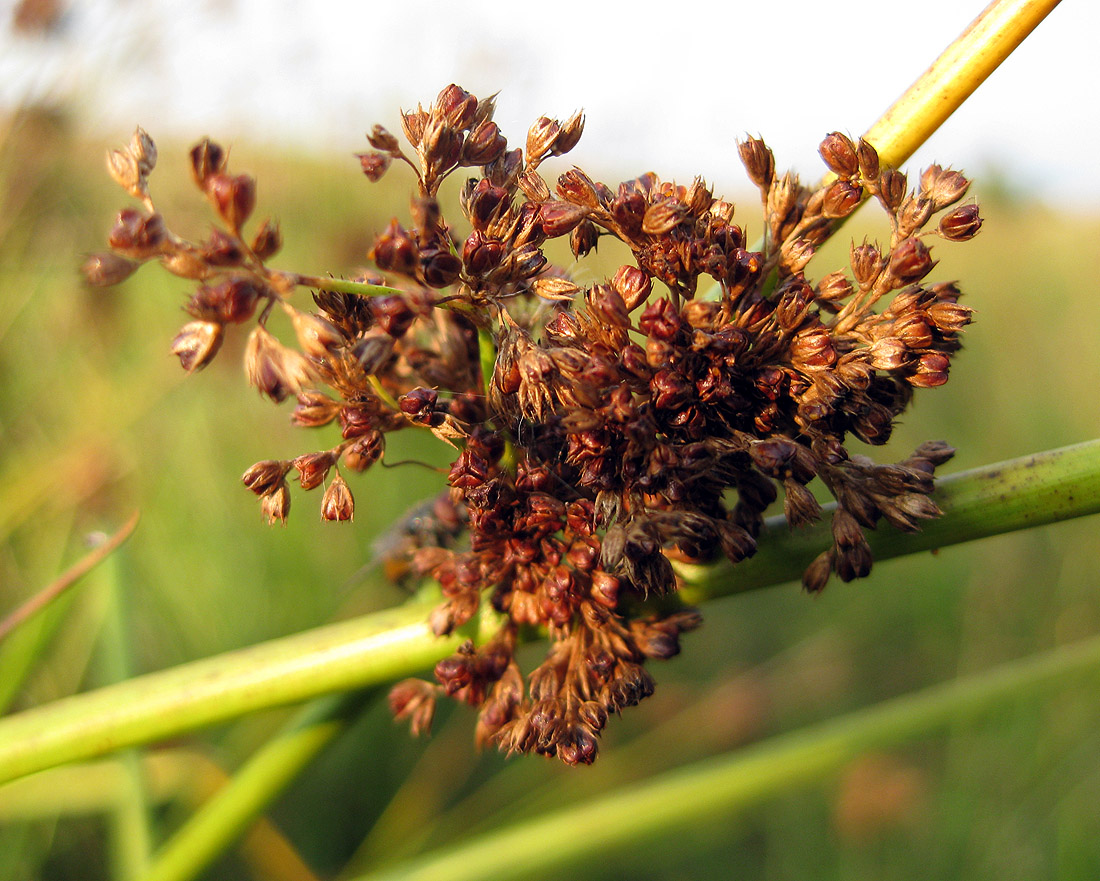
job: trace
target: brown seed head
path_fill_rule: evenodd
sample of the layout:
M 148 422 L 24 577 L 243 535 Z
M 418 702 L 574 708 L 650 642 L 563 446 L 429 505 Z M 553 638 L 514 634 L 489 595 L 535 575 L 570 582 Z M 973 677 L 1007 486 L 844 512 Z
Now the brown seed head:
M 862 289 L 870 288 L 874 283 L 883 267 L 883 260 L 878 248 L 874 245 L 869 244 L 865 241 L 861 246 L 852 245 L 850 252 L 850 262 L 856 282 Z
M 944 169 L 934 164 L 925 169 L 921 176 L 921 195 L 930 200 L 933 205 L 933 212 L 941 210 L 953 204 L 963 197 L 969 187 L 970 182 L 964 175 L 957 171 L 950 169 Z
M 290 463 L 280 460 L 266 460 L 253 464 L 242 476 L 242 481 L 247 488 L 257 495 L 261 496 L 272 491 L 281 484 L 290 467 Z
M 221 346 L 224 337 L 222 325 L 206 321 L 194 321 L 185 325 L 173 341 L 172 352 L 179 357 L 183 369 L 189 373 L 206 366 L 216 355 Z
M 282 239 L 278 223 L 270 220 L 265 220 L 259 231 L 254 236 L 250 248 L 257 258 L 263 261 L 275 255 L 282 246 Z
M 107 252 L 89 255 L 82 264 L 80 270 L 85 280 L 90 286 L 103 287 L 119 284 L 131 275 L 141 264 L 112 253 Z
M 145 175 L 141 170 L 139 163 L 130 150 L 108 150 L 106 157 L 108 171 L 113 180 L 130 194 L 137 198 L 143 198 L 146 194 L 146 184 Z
M 819 147 L 819 153 L 829 169 L 841 178 L 851 178 L 859 172 L 859 163 L 855 145 L 849 137 L 839 132 L 832 132 L 822 141 Z
M 823 215 L 828 218 L 839 218 L 846 217 L 850 214 L 859 206 L 863 192 L 862 187 L 845 180 L 837 180 L 828 187 L 824 195 L 823 208 Z
M 745 140 L 738 142 L 738 151 L 742 162 L 752 182 L 758 187 L 765 191 L 772 183 L 775 176 L 774 158 L 772 152 L 761 139 L 749 137 Z
M 860 138 L 857 148 L 857 155 L 860 173 L 865 181 L 874 181 L 878 179 L 880 174 L 880 164 L 878 152 L 870 143 Z
M 968 204 L 956 208 L 941 218 L 939 226 L 939 233 L 945 238 L 951 241 L 961 242 L 971 239 L 979 232 L 983 222 L 980 216 L 978 206 L 974 204 Z
M 486 166 L 500 158 L 507 148 L 507 140 L 501 133 L 496 123 L 487 119 L 478 124 L 465 139 L 462 150 L 461 165 L 466 166 Z
M 377 182 L 382 178 L 392 162 L 391 154 L 378 151 L 373 151 L 364 153 L 356 154 L 360 160 L 362 171 L 371 182 Z
M 354 513 L 354 500 L 351 490 L 341 475 L 337 472 L 323 495 L 321 507 L 321 516 L 324 521 L 347 521 L 353 519 Z
M 291 464 L 299 472 L 299 481 L 303 490 L 310 490 L 322 484 L 332 466 L 335 464 L 337 455 L 335 451 L 330 450 L 306 454 L 296 457 Z
M 433 109 L 435 113 L 445 119 L 448 125 L 457 130 L 467 130 L 474 122 L 478 107 L 477 99 L 464 89 L 452 83 L 443 89 L 438 95 Z
M 149 214 L 130 208 L 118 212 L 115 225 L 108 237 L 108 244 L 111 249 L 125 256 L 138 260 L 144 260 L 159 255 L 164 249 L 167 237 L 167 231 L 160 213 Z
M 224 150 L 217 144 L 205 138 L 190 150 L 192 176 L 198 186 L 205 190 L 208 178 L 212 175 L 221 173 L 225 167 L 227 157 Z
M 260 501 L 262 517 L 269 526 L 278 523 L 285 525 L 290 510 L 291 498 L 289 489 L 285 482 L 281 482 L 276 488 L 261 497 Z
M 900 171 L 889 169 L 882 173 L 879 183 L 880 198 L 891 212 L 896 212 L 906 197 L 908 185 L 906 175 Z
M 367 135 L 368 141 L 374 149 L 391 155 L 400 151 L 400 146 L 397 138 L 381 125 L 375 124 L 372 128 L 371 132 Z
M 224 173 L 216 173 L 208 176 L 205 180 L 205 189 L 219 215 L 232 230 L 236 231 L 246 222 L 255 207 L 256 193 L 255 179 L 247 175 L 232 176 Z
M 901 242 L 890 254 L 889 265 L 889 272 L 902 283 L 910 283 L 918 281 L 930 272 L 935 264 L 926 245 L 919 238 L 911 237 Z
M 539 222 L 544 234 L 549 238 L 555 238 L 569 233 L 574 229 L 584 220 L 588 213 L 588 209 L 583 206 L 564 201 L 545 201 L 539 207 Z
M 157 160 L 157 150 L 153 140 L 144 129 L 138 126 L 132 136 L 129 151 L 137 161 L 140 173 L 144 176 L 148 175 L 155 167 Z
M 537 165 L 545 156 L 549 154 L 556 139 L 562 130 L 559 122 L 544 116 L 538 118 L 528 131 L 526 143 L 526 157 L 528 166 Z

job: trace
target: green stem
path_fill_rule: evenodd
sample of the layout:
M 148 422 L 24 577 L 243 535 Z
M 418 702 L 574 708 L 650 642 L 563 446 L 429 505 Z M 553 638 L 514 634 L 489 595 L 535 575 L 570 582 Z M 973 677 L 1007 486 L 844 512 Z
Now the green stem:
M 369 297 L 373 296 L 404 295 L 407 291 L 382 285 L 319 276 L 295 275 L 294 280 L 296 284 L 321 290 L 339 293 L 355 294 Z
M 357 881 L 457 881 L 486 878 L 502 881 L 521 878 L 565 877 L 564 868 L 586 859 L 607 859 L 610 849 L 669 835 L 717 817 L 728 823 L 733 813 L 778 792 L 825 778 L 868 749 L 883 748 L 980 715 L 999 705 L 1081 677 L 1100 674 L 1100 638 L 1095 638 L 888 701 L 867 709 L 664 774 L 645 783 L 624 787 L 613 794 L 527 820 L 374 874 L 363 876 Z
M 226 786 L 187 821 L 155 856 L 142 881 L 188 881 L 198 876 L 240 836 L 288 786 L 315 757 L 350 726 L 368 697 L 368 692 L 355 692 L 345 695 L 330 696 L 310 704 L 281 732 L 264 746 L 237 772 Z
M 454 651 L 470 632 L 435 638 L 426 623 L 431 604 L 415 603 L 154 673 L 0 719 L 0 782 L 62 763 L 84 759 L 129 746 L 160 740 L 260 709 L 299 702 L 328 693 L 386 683 L 423 670 Z M 881 559 L 1100 512 L 1100 440 L 982 468 L 938 481 L 935 497 L 945 514 L 922 533 L 907 536 L 885 527 L 870 538 L 877 558 Z M 733 569 L 725 564 L 690 568 L 694 586 L 684 595 L 691 601 L 732 594 L 798 578 L 810 558 L 829 544 L 825 533 L 812 529 L 791 533 L 770 520 L 757 555 Z M 486 616 L 477 635 L 482 640 L 495 629 L 495 621 Z
M 108 814 L 112 875 L 118 881 L 133 881 L 145 871 L 152 849 L 146 791 L 140 753 L 130 748 L 120 757 L 124 773 L 118 800 Z M 101 680 L 108 683 L 121 683 L 132 676 L 132 664 L 129 647 L 130 641 L 127 625 L 118 555 L 109 555 L 100 566 L 101 579 L 107 591 L 107 611 L 102 627 L 98 649 L 98 664 Z
M 1028 456 L 937 479 L 934 498 L 944 512 L 941 518 L 924 522 L 920 533 L 905 533 L 885 525 L 867 534 L 875 560 L 882 560 L 1100 512 L 1100 439 Z M 830 513 L 836 505 L 823 506 L 825 515 L 817 524 L 791 532 L 782 516 L 769 518 L 758 540 L 758 553 L 735 566 L 727 561 L 701 566 L 679 566 L 689 583 L 682 596 L 692 603 L 797 579 L 813 559 L 831 544 Z

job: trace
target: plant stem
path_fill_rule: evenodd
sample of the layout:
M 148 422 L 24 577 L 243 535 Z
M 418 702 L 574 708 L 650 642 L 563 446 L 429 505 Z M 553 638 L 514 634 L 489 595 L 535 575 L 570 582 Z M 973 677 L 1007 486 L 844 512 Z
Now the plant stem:
M 1011 53 L 1058 4 L 1059 0 L 994 0 L 880 118 L 863 137 L 876 148 L 884 166 L 896 167 L 909 158 Z
M 261 748 L 232 778 L 229 783 L 188 820 L 154 857 L 142 881 L 187 881 L 196 877 L 227 849 L 320 752 L 347 729 L 367 700 L 368 692 L 354 692 L 346 695 L 330 696 L 310 704 L 281 732 Z
M 406 293 L 405 291 L 387 286 L 320 276 L 297 275 L 293 276 L 296 284 L 321 290 L 340 293 L 356 294 L 362 296 L 374 296 L 397 295 Z
M 482 617 L 479 634 L 470 629 L 437 639 L 426 624 L 432 604 L 420 602 L 301 633 L 137 678 L 0 719 L 0 782 L 62 763 L 84 759 L 132 745 L 156 741 L 260 709 L 294 703 L 333 692 L 383 684 L 423 670 L 454 651 L 468 637 L 484 641 L 496 626 L 491 616 Z M 938 481 L 934 497 L 945 513 L 919 534 L 902 534 L 885 527 L 870 538 L 877 560 L 1100 512 L 1100 444 L 1099 440 L 973 470 Z M 731 568 L 725 564 L 686 568 L 691 581 L 684 598 L 697 601 L 797 579 L 810 558 L 829 544 L 823 532 L 810 529 L 792 533 L 772 519 L 756 556 Z
M 882 560 L 1100 512 L 1100 439 L 1032 455 L 937 479 L 933 497 L 944 512 L 942 517 L 922 523 L 922 532 L 905 533 L 885 525 L 866 534 L 875 560 Z M 682 592 L 684 600 L 693 603 L 797 579 L 808 564 L 831 543 L 829 515 L 836 507 L 834 503 L 823 506 L 824 518 L 812 526 L 790 531 L 783 516 L 768 518 L 758 540 L 758 553 L 735 566 L 726 561 L 705 565 L 680 565 L 678 569 L 690 584 Z
M 112 877 L 118 881 L 133 881 L 145 871 L 152 848 L 145 783 L 139 751 L 130 748 L 120 756 L 124 773 L 118 799 L 108 813 Z M 107 611 L 100 634 L 97 662 L 100 680 L 106 683 L 122 682 L 132 676 L 132 664 L 120 565 L 117 555 L 108 557 L 100 568 L 101 586 L 107 591 Z M 130 532 L 125 528 L 119 534 L 124 538 Z M 127 526 L 136 525 L 136 514 Z
M 128 539 L 136 527 L 139 517 L 139 512 L 135 512 L 119 530 L 88 553 L 51 583 L 31 597 L 16 609 L 0 620 L 0 640 L 4 639 L 14 630 L 60 596 Z
M 378 873 L 360 877 L 357 881 L 460 881 L 485 878 L 499 880 L 566 876 L 561 870 L 585 858 L 606 859 L 611 848 L 674 833 L 717 816 L 728 822 L 732 814 L 775 793 L 825 778 L 868 749 L 888 747 L 964 719 L 972 719 L 1006 701 L 1015 701 L 1057 684 L 1100 672 L 1100 638 L 1094 638 L 881 703 L 872 707 L 671 772 L 641 784 L 624 787 L 609 795 L 515 824 Z

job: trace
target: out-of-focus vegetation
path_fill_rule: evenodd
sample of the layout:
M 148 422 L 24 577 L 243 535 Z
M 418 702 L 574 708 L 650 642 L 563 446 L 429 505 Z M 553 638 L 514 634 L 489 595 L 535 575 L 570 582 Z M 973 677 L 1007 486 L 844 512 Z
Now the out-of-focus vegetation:
M 354 524 L 320 523 L 317 494 L 296 493 L 288 527 L 268 529 L 238 477 L 250 463 L 322 447 L 246 386 L 232 351 L 189 379 L 169 352 L 189 284 L 146 267 L 115 291 L 87 290 L 75 272 L 82 254 L 101 247 L 115 209 L 128 203 L 102 170 L 103 144 L 74 143 L 62 117 L 39 112 L 6 123 L 0 156 L 0 614 L 14 607 L 84 553 L 88 532 L 116 529 L 135 508 L 143 519 L 129 543 L 58 606 L 0 647 L 0 695 L 14 711 L 116 678 L 120 665 L 104 659 L 104 637 L 120 619 L 130 673 L 158 669 L 403 601 L 371 564 L 377 533 L 443 484 L 443 476 L 418 464 L 376 469 L 351 482 L 360 504 Z M 431 740 L 412 741 L 379 701 L 279 802 L 265 831 L 207 873 L 210 879 L 298 877 L 287 844 L 322 877 L 347 866 L 350 874 L 721 751 L 1100 631 L 1093 519 L 878 564 L 870 578 L 808 598 L 793 584 L 713 603 L 678 659 L 654 666 L 658 694 L 609 728 L 599 762 L 589 770 L 472 751 L 473 714 L 443 706 Z M 1092 688 L 1060 690 L 898 752 L 865 756 L 828 784 L 775 798 L 733 824 L 718 816 L 705 828 L 591 865 L 582 877 L 629 878 L 749 878 L 999 879 L 1100 877 L 1100 710 Z M 937 279 L 958 278 L 977 317 L 948 386 L 923 394 L 887 449 L 869 451 L 879 461 L 898 459 L 923 440 L 942 437 L 960 449 L 951 471 L 1097 437 L 1100 307 L 1091 273 L 1100 240 L 1100 216 L 1083 217 L 982 187 L 981 169 L 970 169 L 987 221 L 980 237 L 965 248 L 937 244 Z M 376 186 L 361 177 L 351 150 L 322 159 L 261 153 L 233 144 L 233 166 L 259 178 L 259 215 L 279 218 L 287 245 L 275 265 L 308 272 L 347 272 L 362 260 L 372 233 L 407 206 L 400 168 Z M 102 800 L 76 812 L 77 792 L 58 814 L 5 815 L 0 789 L 0 879 L 108 879 L 110 781 Z M 220 778 L 241 764 L 284 721 L 283 713 L 267 713 L 172 744 L 149 783 L 155 836 L 166 837 Z M 205 228 L 207 205 L 188 179 L 184 145 L 163 144 L 154 183 L 162 210 L 184 233 Z M 410 434 L 388 457 L 442 463 L 447 455 L 433 438 Z M 886 233 L 873 209 L 864 209 L 831 247 Z M 751 234 L 758 230 L 755 198 L 744 197 L 738 215 Z M 607 254 L 580 277 L 595 278 L 614 265 Z

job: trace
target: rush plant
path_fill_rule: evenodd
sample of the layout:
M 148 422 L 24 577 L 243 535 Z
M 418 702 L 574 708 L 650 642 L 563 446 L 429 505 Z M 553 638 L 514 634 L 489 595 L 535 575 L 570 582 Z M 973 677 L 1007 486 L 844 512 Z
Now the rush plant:
M 438 496 L 393 527 L 384 553 L 387 572 L 416 595 L 402 608 L 141 678 L 0 722 L 0 774 L 5 779 L 161 738 L 263 708 L 346 691 L 313 704 L 149 863 L 147 878 L 191 878 L 359 711 L 365 686 L 387 686 L 390 709 L 417 733 L 428 731 L 440 696 L 477 708 L 476 744 L 589 765 L 611 718 L 654 693 L 650 662 L 676 655 L 706 599 L 799 577 L 808 593 L 868 575 L 875 559 L 1100 510 L 1100 480 L 1095 443 L 940 481 L 934 474 L 955 452 L 945 441 L 930 440 L 896 463 L 881 463 L 849 450 L 850 439 L 881 446 L 914 396 L 945 384 L 972 314 L 955 282 L 938 279 L 936 258 L 978 234 L 983 221 L 963 173 L 935 164 L 911 176 L 899 168 L 909 154 L 1035 25 L 1045 10 L 1000 2 L 862 139 L 833 131 L 819 144 L 825 177 L 811 185 L 778 170 L 772 151 L 757 137 L 738 143 L 739 158 L 760 196 L 760 217 L 715 195 L 702 178 L 677 184 L 649 172 L 623 182 L 603 183 L 576 166 L 548 175 L 554 157 L 578 154 L 585 119 L 537 117 L 519 148 L 496 126 L 494 96 L 480 98 L 453 84 L 401 118 L 402 139 L 376 124 L 358 161 L 369 181 L 403 173 L 412 187 L 411 208 L 372 241 L 368 266 L 341 277 L 276 268 L 283 237 L 276 222 L 257 220 L 257 182 L 231 165 L 222 145 L 204 138 L 189 153 L 190 174 L 218 223 L 201 241 L 178 234 L 155 200 L 156 143 L 143 129 L 107 157 L 110 175 L 137 203 L 118 214 L 105 251 L 88 259 L 83 272 L 93 285 L 111 286 L 150 262 L 194 283 L 172 351 L 189 374 L 216 359 L 228 334 L 244 333 L 248 383 L 320 438 L 296 458 L 259 460 L 241 478 L 268 524 L 282 524 L 314 490 L 323 521 L 353 520 L 357 474 L 387 462 L 387 438 L 397 431 L 429 431 L 451 454 Z M 773 747 L 664 781 L 684 788 L 709 773 L 721 805 L 747 803 L 767 767 L 813 777 L 864 746 L 925 731 L 957 709 L 986 705 L 1022 688 L 1096 667 L 1098 651 L 1092 647 L 1035 662 L 1007 679 L 943 689 Z M 844 265 L 810 268 L 815 254 L 865 200 L 884 212 L 884 240 L 852 242 Z M 421 877 L 459 877 L 464 863 L 505 878 L 512 866 L 500 839 L 423 864 Z M 610 277 L 588 285 L 546 255 L 556 238 L 578 262 L 603 245 L 629 256 Z M 590 808 L 615 810 L 634 797 L 649 805 L 646 823 L 671 822 L 661 781 Z M 558 842 L 575 817 L 551 815 L 514 833 Z M 460 218 L 447 216 L 439 192 L 447 178 L 460 178 Z M 546 658 L 524 670 L 515 649 L 531 639 L 546 639 Z M 580 852 L 565 845 L 533 867 L 563 862 Z M 405 678 L 434 665 L 432 680 Z M 781 497 L 783 515 L 764 516 Z

